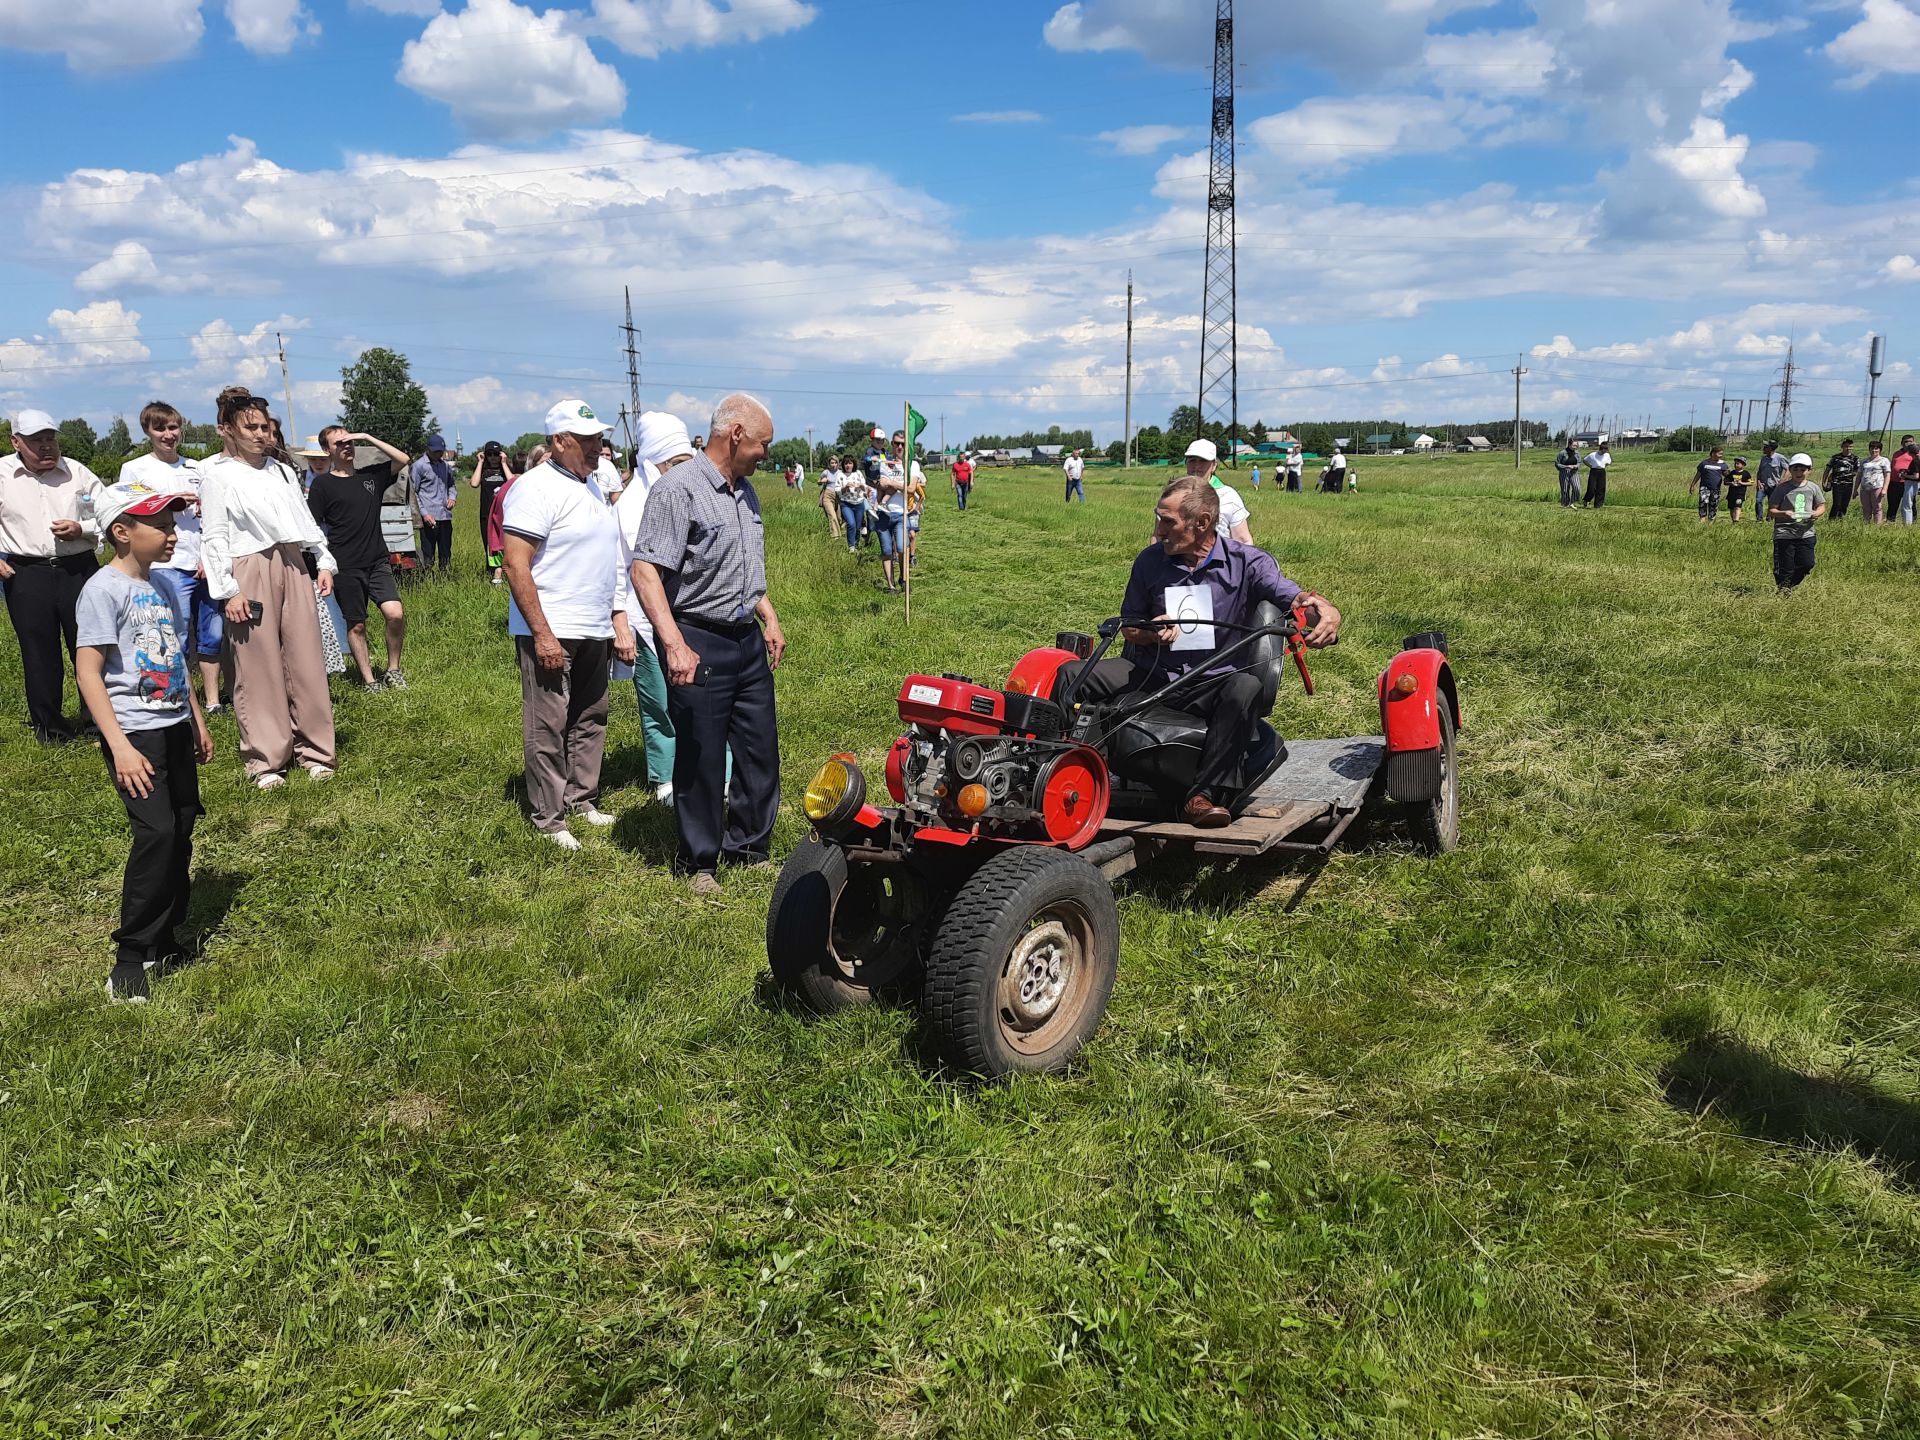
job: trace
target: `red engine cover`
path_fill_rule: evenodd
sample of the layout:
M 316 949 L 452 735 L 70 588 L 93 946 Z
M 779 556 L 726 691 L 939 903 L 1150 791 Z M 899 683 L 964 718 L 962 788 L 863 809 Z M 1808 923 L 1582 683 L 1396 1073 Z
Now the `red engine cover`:
M 903 683 L 898 702 L 900 716 L 903 720 L 955 733 L 989 735 L 1003 733 L 1005 700 L 1001 692 L 963 681 L 922 675 L 909 675 Z

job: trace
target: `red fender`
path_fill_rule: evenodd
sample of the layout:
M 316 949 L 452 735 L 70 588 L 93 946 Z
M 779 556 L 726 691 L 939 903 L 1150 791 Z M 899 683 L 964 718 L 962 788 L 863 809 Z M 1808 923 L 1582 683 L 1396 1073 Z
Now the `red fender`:
M 1011 692 L 1031 695 L 1037 698 L 1051 699 L 1059 670 L 1066 665 L 1080 662 L 1080 657 L 1071 651 L 1055 647 L 1042 647 L 1029 652 L 1015 665 L 1010 675 L 1006 689 Z
M 1436 750 L 1440 744 L 1438 705 L 1447 704 L 1457 733 L 1463 724 L 1454 680 L 1446 654 L 1437 649 L 1419 648 L 1400 651 L 1379 678 L 1378 689 L 1382 729 L 1389 753 Z M 1402 677 L 1411 677 L 1411 688 L 1406 688 Z

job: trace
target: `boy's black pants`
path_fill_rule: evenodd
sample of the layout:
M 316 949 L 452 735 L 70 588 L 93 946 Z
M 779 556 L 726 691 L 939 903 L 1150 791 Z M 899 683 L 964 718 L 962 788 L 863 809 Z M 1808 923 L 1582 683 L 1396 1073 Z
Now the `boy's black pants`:
M 1774 541 L 1774 574 L 1777 585 L 1783 589 L 1793 589 L 1813 570 L 1815 563 L 1815 539 L 1811 536 L 1790 538 L 1776 537 Z
M 175 947 L 175 929 L 184 922 L 188 908 L 193 827 L 203 811 L 200 801 L 193 725 L 189 719 L 160 729 L 127 732 L 127 740 L 153 767 L 152 788 L 143 799 L 119 790 L 134 834 L 123 879 L 120 925 L 113 933 L 117 966 L 165 958 Z M 103 742 L 110 778 L 113 774 L 112 759 Z

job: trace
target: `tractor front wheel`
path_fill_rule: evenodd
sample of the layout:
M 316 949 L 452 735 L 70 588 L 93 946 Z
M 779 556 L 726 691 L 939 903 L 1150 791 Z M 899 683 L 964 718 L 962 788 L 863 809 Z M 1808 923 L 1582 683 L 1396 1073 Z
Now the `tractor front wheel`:
M 920 928 L 926 916 L 926 895 L 917 878 L 903 866 L 850 865 L 844 849 L 810 834 L 789 856 L 776 883 L 767 918 L 767 951 L 774 980 L 810 1011 L 823 1015 L 871 1003 L 878 993 L 907 986 L 918 963 Z
M 1109 882 L 1089 862 L 1055 848 L 1014 847 L 979 867 L 948 904 L 928 959 L 922 1005 L 925 1019 L 940 1050 L 957 1068 L 994 1079 L 1015 1072 L 1053 1073 L 1064 1069 L 1093 1034 L 1105 1011 L 1117 974 L 1120 932 L 1117 908 Z
M 1440 737 L 1439 753 L 1440 781 L 1438 794 L 1431 801 L 1419 802 L 1409 806 L 1408 829 L 1415 844 L 1432 855 L 1452 851 L 1459 844 L 1460 826 L 1458 782 L 1455 748 L 1456 738 L 1451 708 L 1442 697 L 1437 707 Z

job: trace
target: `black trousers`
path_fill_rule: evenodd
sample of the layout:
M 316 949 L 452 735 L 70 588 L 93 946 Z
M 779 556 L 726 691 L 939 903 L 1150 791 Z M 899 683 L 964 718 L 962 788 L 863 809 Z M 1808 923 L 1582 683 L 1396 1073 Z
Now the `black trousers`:
M 163 958 L 176 948 L 175 930 L 185 921 L 189 902 L 193 828 L 202 813 L 193 726 L 189 719 L 160 729 L 126 732 L 129 743 L 153 765 L 152 788 L 144 799 L 117 789 L 128 816 L 133 836 L 124 874 L 119 927 L 113 933 L 117 965 L 136 965 Z M 112 757 L 102 742 L 110 778 L 113 774 Z
M 63 642 L 70 663 L 76 644 L 76 604 L 81 589 L 99 567 L 92 553 L 57 558 L 49 564 L 9 557 L 15 576 L 5 584 L 7 611 L 20 648 L 29 720 L 35 731 L 59 731 L 65 727 L 63 712 L 65 676 L 61 654 Z
M 1811 573 L 1815 565 L 1815 536 L 1808 536 L 1793 538 L 1775 537 L 1773 566 L 1776 583 L 1781 589 L 1792 589 Z
M 1829 519 L 1837 520 L 1843 517 L 1847 512 L 1854 495 L 1855 486 L 1853 482 L 1834 481 L 1831 485 L 1831 502 Z
M 451 563 L 453 534 L 451 518 L 437 520 L 430 526 L 422 523 L 419 530 L 420 556 L 421 567 L 446 569 Z
M 1583 507 L 1590 504 L 1595 508 L 1603 508 L 1606 492 L 1607 471 L 1603 468 L 1589 468 L 1586 490 L 1581 502 Z
M 674 867 L 682 873 L 714 872 L 719 862 L 750 864 L 768 859 L 770 837 L 779 803 L 779 758 L 774 683 L 761 629 L 751 621 L 740 627 L 715 627 L 680 619 L 685 640 L 709 669 L 705 684 L 667 686 L 667 705 L 676 736 L 673 782 L 679 845 Z M 731 784 L 726 778 L 726 759 L 730 750 L 733 762 Z
M 1250 674 L 1238 673 L 1213 681 L 1196 682 L 1193 689 L 1177 692 L 1169 707 L 1205 720 L 1207 727 L 1199 765 L 1187 798 L 1203 793 L 1218 804 L 1230 799 L 1236 773 L 1252 741 L 1259 717 L 1254 713 L 1262 692 L 1259 682 Z M 1137 670 L 1128 659 L 1108 659 L 1092 666 L 1076 697 L 1083 700 L 1106 701 L 1143 689 L 1147 672 Z M 1155 681 L 1152 688 L 1160 688 L 1164 682 Z

